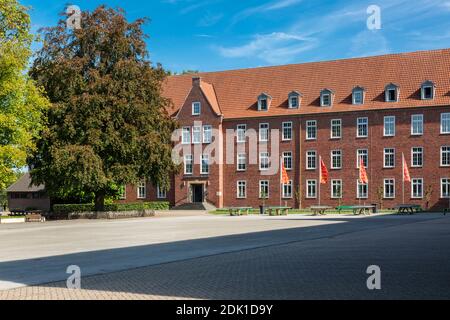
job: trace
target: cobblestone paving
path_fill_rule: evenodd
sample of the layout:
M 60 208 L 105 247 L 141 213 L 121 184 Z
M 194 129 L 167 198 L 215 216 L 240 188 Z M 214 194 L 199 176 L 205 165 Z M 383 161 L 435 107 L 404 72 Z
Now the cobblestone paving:
M 387 226 L 381 229 L 358 230 L 328 237 L 298 241 L 290 243 L 215 255 L 82 278 L 82 290 L 66 290 L 64 282 L 0 291 L 0 300 L 17 299 L 173 299 L 394 299 L 450 299 L 450 218 Z M 366 286 L 367 275 L 366 270 L 369 265 L 379 265 L 382 271 L 382 291 L 369 291 Z

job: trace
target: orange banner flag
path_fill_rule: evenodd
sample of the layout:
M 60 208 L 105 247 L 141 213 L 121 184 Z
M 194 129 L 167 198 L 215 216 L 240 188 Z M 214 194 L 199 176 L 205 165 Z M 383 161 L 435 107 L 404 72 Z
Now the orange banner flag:
M 360 183 L 364 184 L 368 184 L 369 182 L 367 172 L 365 167 L 363 158 L 362 157 L 360 158 L 359 179 Z
M 281 161 L 281 183 L 284 184 L 289 184 L 289 182 L 290 180 L 285 167 L 284 165 L 284 161 Z
M 321 157 L 320 162 L 320 184 L 327 184 L 329 175 L 328 170 Z
M 406 160 L 404 156 L 404 154 L 402 154 L 403 168 L 403 181 L 406 182 L 411 182 L 411 178 L 408 166 Z

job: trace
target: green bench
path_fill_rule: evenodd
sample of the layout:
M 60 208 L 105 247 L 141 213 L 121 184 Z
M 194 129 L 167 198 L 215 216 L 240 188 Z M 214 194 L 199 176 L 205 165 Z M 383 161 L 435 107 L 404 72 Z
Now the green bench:
M 341 211 L 353 211 L 354 207 L 355 206 L 346 205 L 342 205 L 340 206 L 339 206 L 335 208 L 338 212 L 340 215 L 341 213 Z
M 234 216 L 249 215 L 250 211 L 250 210 L 254 209 L 251 207 L 230 207 L 232 208 L 227 208 L 230 214 L 230 216 Z
M 270 216 L 288 215 L 289 211 L 293 208 L 287 207 L 278 207 L 274 206 L 276 207 L 267 207 L 266 209 L 269 213 Z

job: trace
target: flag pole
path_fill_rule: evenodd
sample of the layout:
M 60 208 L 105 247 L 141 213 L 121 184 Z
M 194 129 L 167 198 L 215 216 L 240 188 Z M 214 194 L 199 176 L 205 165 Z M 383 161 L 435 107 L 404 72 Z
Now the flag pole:
M 362 156 L 360 156 L 359 161 L 359 172 L 361 173 L 361 165 L 363 164 L 363 160 Z M 359 195 L 358 200 L 358 205 L 361 206 L 361 195 Z M 361 186 L 363 182 L 361 180 L 361 175 L 360 173 L 359 175 L 359 181 L 361 184 Z M 358 191 L 359 193 L 359 190 Z
M 282 163 L 283 159 L 281 155 L 280 160 L 280 197 L 279 201 L 280 199 L 279 205 L 281 208 L 282 204 L 282 196 L 283 188 L 282 179 L 283 181 L 282 177 L 283 171 L 282 173 L 283 169 L 283 161 Z
M 321 166 L 322 160 L 321 156 L 319 156 L 319 173 L 318 190 L 318 204 L 320 207 L 321 203 L 321 186 L 322 174 L 322 170 Z
M 405 204 L 405 160 L 404 153 L 402 153 L 402 204 Z

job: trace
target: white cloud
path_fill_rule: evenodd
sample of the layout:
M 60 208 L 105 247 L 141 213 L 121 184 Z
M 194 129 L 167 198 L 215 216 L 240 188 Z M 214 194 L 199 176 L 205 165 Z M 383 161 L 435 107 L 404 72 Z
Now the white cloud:
M 238 13 L 234 16 L 232 20 L 232 24 L 233 24 L 252 15 L 260 13 L 263 13 L 286 8 L 299 4 L 303 0 L 278 0 L 269 3 L 254 7 L 251 7 L 244 10 Z
M 273 32 L 273 33 L 261 35 L 255 35 L 252 40 L 242 46 L 228 47 L 218 47 L 217 49 L 222 56 L 228 58 L 241 58 L 256 57 L 270 64 L 281 64 L 290 62 L 297 58 L 299 53 L 312 49 L 317 45 L 314 39 L 306 38 L 297 34 L 290 34 L 282 32 Z
M 383 36 L 381 32 L 375 31 L 366 30 L 359 33 L 353 37 L 350 52 L 350 57 L 360 57 L 367 56 L 382 55 L 390 53 L 390 51 L 387 39 Z
M 224 14 L 222 13 L 217 14 L 213 14 L 209 12 L 208 11 L 198 23 L 198 26 L 203 27 L 209 27 L 214 25 L 220 21 L 223 18 Z

